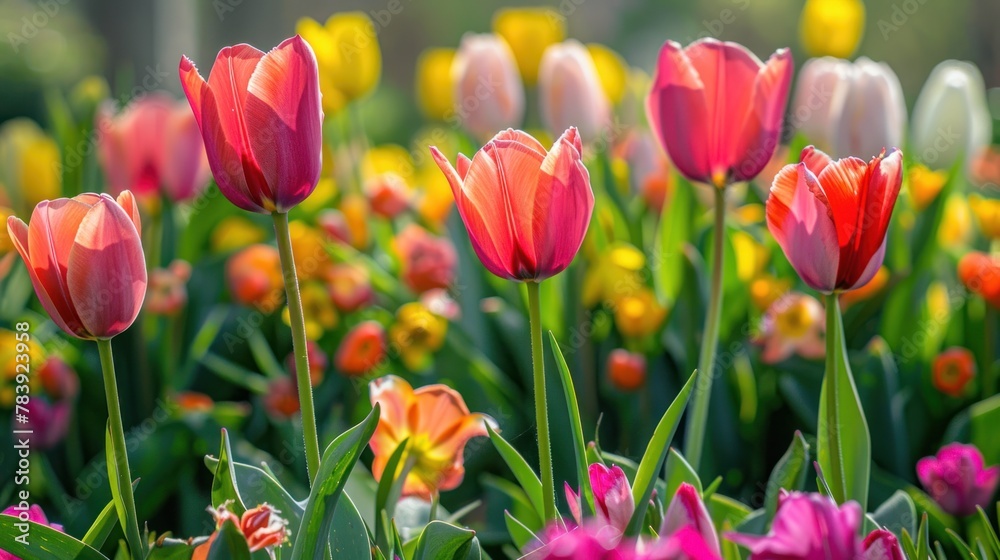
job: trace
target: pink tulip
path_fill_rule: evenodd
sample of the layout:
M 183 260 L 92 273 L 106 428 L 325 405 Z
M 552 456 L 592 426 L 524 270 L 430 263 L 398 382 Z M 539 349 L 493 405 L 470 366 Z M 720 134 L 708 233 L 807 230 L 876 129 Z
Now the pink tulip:
M 917 475 L 925 489 L 931 496 L 945 511 L 954 515 L 967 516 L 976 513 L 976 506 L 987 508 L 1000 480 L 1000 466 L 996 465 L 986 468 L 982 454 L 975 446 L 952 442 L 939 450 L 936 456 L 926 457 L 919 460 L 916 467 Z
M 222 48 L 206 83 L 188 57 L 182 57 L 179 69 L 182 84 L 203 136 L 210 166 L 221 191 L 233 204 L 245 210 L 262 213 L 285 212 L 300 203 L 313 192 L 321 174 L 323 113 L 321 107 L 317 64 L 313 51 L 301 37 L 296 36 L 286 40 L 266 54 L 246 44 Z
M 174 201 L 179 202 L 191 199 L 208 183 L 210 172 L 202 138 L 194 115 L 187 103 L 177 103 L 164 94 L 154 93 L 139 98 L 115 116 L 110 105 L 103 106 L 97 114 L 97 127 L 100 133 L 98 155 L 111 193 L 115 196 L 127 188 L 139 197 L 162 192 Z
M 470 159 L 459 153 L 456 170 L 439 150 L 431 146 L 432 156 L 447 178 L 476 253 L 486 268 L 499 277 L 525 281 L 540 281 L 564 270 L 571 262 L 579 249 L 590 222 L 594 201 L 588 172 L 581 160 L 582 145 L 576 128 L 569 128 L 547 152 L 535 138 L 523 131 L 507 130 L 499 133 Z
M 862 546 L 863 552 L 862 560 L 906 560 L 898 540 L 894 534 L 885 529 L 878 529 L 873 531 L 864 539 Z
M 82 339 L 108 339 L 122 332 L 132 324 L 142 306 L 147 284 L 147 273 L 140 237 L 141 226 L 137 205 L 130 191 L 123 191 L 116 200 L 105 194 L 84 193 L 71 199 L 63 198 L 39 203 L 33 211 L 29 226 L 15 216 L 8 217 L 7 226 L 11 239 L 26 264 L 37 295 L 54 322 L 68 334 Z
M 485 140 L 498 130 L 520 125 L 524 115 L 525 103 L 523 85 L 512 50 L 503 39 L 495 35 L 467 33 L 463 38 L 452 65 L 452 78 L 454 82 L 455 111 L 448 120 L 454 120 L 479 140 Z
M 416 224 L 410 224 L 399 233 L 394 242 L 394 246 L 401 259 L 401 275 L 404 282 L 412 291 L 419 294 L 432 289 L 447 289 L 454 283 L 457 264 L 457 255 L 454 246 L 449 238 L 435 236 Z
M 666 511 L 658 534 L 662 537 L 674 535 L 684 528 L 691 528 L 695 530 L 709 549 L 717 556 L 721 554 L 718 537 L 713 523 L 699 492 L 691 485 L 683 482 L 677 490 Z
M 577 127 L 583 140 L 589 142 L 597 140 L 610 122 L 610 104 L 603 89 L 592 56 L 582 44 L 575 40 L 568 40 L 548 47 L 545 51 L 540 63 L 539 78 L 539 100 L 541 116 L 548 130 L 556 134 L 570 127 Z
M 589 466 L 589 479 L 593 492 L 598 523 L 603 526 L 610 526 L 614 528 L 620 533 L 624 533 L 635 510 L 635 505 L 629 481 L 620 467 L 615 465 L 609 468 L 602 463 L 594 463 Z M 581 506 L 580 497 L 567 483 L 565 487 L 566 496 L 572 513 L 578 524 L 582 522 Z
M 63 440 L 67 433 L 72 411 L 71 403 L 66 401 L 50 402 L 46 399 L 34 395 L 24 407 L 27 411 L 28 422 L 18 425 L 19 429 L 23 429 L 30 432 L 27 437 L 31 442 L 32 447 L 42 450 L 49 450 Z
M 669 41 L 661 48 L 653 87 L 647 99 L 648 120 L 677 169 L 690 180 L 710 183 L 720 188 L 732 182 L 746 181 L 757 175 L 769 161 L 778 144 L 793 67 L 792 57 L 787 49 L 780 49 L 764 64 L 753 54 L 739 44 L 707 38 L 695 42 L 682 49 L 679 44 Z

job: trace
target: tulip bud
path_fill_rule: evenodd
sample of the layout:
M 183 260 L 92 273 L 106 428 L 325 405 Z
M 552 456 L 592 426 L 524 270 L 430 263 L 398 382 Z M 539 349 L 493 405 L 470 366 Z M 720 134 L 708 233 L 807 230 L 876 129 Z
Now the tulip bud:
M 582 44 L 574 39 L 550 46 L 542 56 L 539 80 L 539 99 L 542 118 L 548 130 L 556 135 L 571 127 L 577 127 L 583 142 L 591 142 L 598 139 L 610 120 L 610 107 L 591 55 Z
M 864 560 L 907 560 L 896 537 L 893 533 L 885 529 L 876 529 L 870 533 L 864 540 L 862 546 Z
M 949 169 L 961 156 L 966 171 L 970 170 L 974 159 L 989 142 L 992 134 L 992 118 L 987 104 L 983 78 L 977 67 L 970 63 L 953 60 L 947 60 L 937 65 L 932 71 L 921 91 L 914 106 L 912 130 L 912 146 L 915 159 L 934 169 Z
M 665 513 L 659 532 L 660 537 L 666 537 L 674 534 L 687 527 L 691 527 L 697 531 L 708 546 L 716 555 L 720 555 L 720 546 L 714 525 L 699 492 L 691 485 L 683 482 L 678 488 Z
M 952 443 L 941 448 L 936 456 L 924 457 L 917 462 L 916 470 L 919 480 L 931 497 L 948 513 L 953 515 L 966 516 L 976 514 L 976 506 L 987 507 L 1000 481 L 1000 466 L 985 467 L 983 457 L 977 446 L 958 443 Z
M 607 373 L 610 383 L 619 390 L 628 392 L 637 390 L 645 384 L 647 364 L 645 356 L 629 352 L 624 349 L 615 349 L 609 354 L 607 366 Z
M 502 38 L 493 35 L 468 33 L 463 37 L 452 68 L 455 87 L 454 95 L 456 116 L 459 123 L 476 138 L 485 141 L 499 130 L 519 126 L 524 114 L 524 90 L 510 47 Z
M 600 463 L 594 463 L 589 466 L 589 478 L 593 490 L 595 506 L 598 519 L 604 524 L 612 526 L 622 533 L 626 530 L 635 508 L 631 487 L 622 469 L 616 465 L 609 468 Z

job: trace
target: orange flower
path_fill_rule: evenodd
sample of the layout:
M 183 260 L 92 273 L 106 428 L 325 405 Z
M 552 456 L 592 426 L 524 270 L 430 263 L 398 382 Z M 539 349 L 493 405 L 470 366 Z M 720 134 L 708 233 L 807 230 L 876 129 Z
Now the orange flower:
M 967 349 L 959 347 L 952 347 L 939 354 L 935 359 L 932 366 L 932 384 L 939 391 L 949 396 L 957 398 L 962 397 L 968 384 L 976 375 L 976 362 L 972 352 Z
M 448 288 L 454 281 L 457 263 L 457 254 L 451 241 L 447 238 L 434 236 L 418 225 L 410 224 L 396 237 L 394 246 L 401 259 L 402 278 L 408 287 L 416 293 L 421 293 L 434 288 Z
M 342 341 L 335 356 L 335 364 L 338 371 L 349 376 L 359 376 L 367 373 L 376 367 L 386 358 L 386 337 L 384 327 L 378 322 L 369 320 L 359 324 L 349 331 Z
M 116 200 L 105 194 L 84 193 L 75 197 L 40 202 L 34 209 L 29 225 L 14 216 L 8 217 L 7 226 L 11 238 L 26 265 L 37 296 L 55 323 L 68 334 L 83 339 L 108 339 L 127 329 L 139 314 L 146 291 L 147 274 L 140 236 L 141 229 L 138 208 L 131 192 L 123 191 Z
M 234 513 L 229 511 L 225 502 L 218 509 L 208 508 L 215 519 L 217 530 L 211 536 L 208 541 L 200 545 L 195 550 L 191 560 L 203 560 L 208 558 L 208 552 L 218 533 L 226 522 L 232 522 L 245 537 L 249 551 L 254 552 L 274 547 L 280 547 L 287 539 L 289 532 L 287 528 L 287 521 L 279 516 L 280 512 L 266 503 L 255 508 L 245 511 L 242 516 L 238 516 Z
M 374 177 L 366 181 L 364 187 L 365 194 L 372 210 L 376 215 L 389 219 L 395 218 L 409 208 L 412 199 L 411 188 L 402 177 L 395 173 L 387 172 Z
M 402 378 L 390 375 L 372 381 L 369 386 L 372 405 L 381 404 L 381 418 L 370 443 L 375 456 L 372 466 L 373 476 L 380 481 L 390 456 L 404 439 L 408 439 L 407 460 L 413 462 L 403 486 L 402 496 L 417 496 L 427 500 L 441 491 L 453 489 L 460 484 L 464 476 L 463 455 L 465 444 L 473 437 L 487 435 L 486 426 L 497 427 L 493 418 L 480 414 L 471 414 L 458 392 L 442 384 L 429 385 L 415 390 Z
M 272 312 L 283 302 L 284 286 L 279 254 L 277 248 L 267 245 L 259 244 L 250 246 L 231 257 L 226 266 L 226 275 L 233 298 L 244 305 L 252 306 L 268 313 Z
M 215 404 L 212 398 L 203 393 L 190 391 L 184 391 L 176 394 L 174 397 L 175 404 L 184 411 L 189 412 L 206 412 L 211 411 Z
M 624 349 L 615 349 L 609 354 L 607 368 L 608 378 L 612 385 L 622 391 L 630 392 L 638 389 L 645 385 L 647 364 L 644 355 L 630 352 Z
M 348 313 L 358 310 L 370 304 L 374 296 L 369 277 L 368 271 L 362 265 L 350 263 L 341 263 L 333 266 L 328 272 L 326 281 L 330 297 L 338 310 Z
M 962 257 L 958 265 L 958 276 L 966 287 L 971 291 L 983 297 L 994 308 L 1000 309 L 1000 260 L 987 254 L 979 252 L 971 252 Z
M 278 378 L 273 379 L 269 384 L 267 393 L 263 396 L 265 410 L 273 417 L 279 419 L 287 419 L 296 415 L 300 409 L 300 405 L 297 388 L 294 380 L 288 376 L 283 376 Z

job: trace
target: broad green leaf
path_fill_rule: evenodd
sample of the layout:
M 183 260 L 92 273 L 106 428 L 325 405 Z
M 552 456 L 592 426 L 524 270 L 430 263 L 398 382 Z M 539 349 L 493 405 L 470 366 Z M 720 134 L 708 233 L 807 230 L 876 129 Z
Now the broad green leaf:
M 675 186 L 668 203 L 664 205 L 660 220 L 657 244 L 654 254 L 657 261 L 650 264 L 650 269 L 654 271 L 654 284 L 659 297 L 671 306 L 677 299 L 681 291 L 684 274 L 685 257 L 683 247 L 691 238 L 691 217 L 694 213 L 694 205 L 693 186 L 685 180 L 679 179 L 674 182 Z
M 632 536 L 638 535 L 642 529 L 641 525 L 658 476 L 662 469 L 668 453 L 670 444 L 692 392 L 697 372 L 694 371 L 666 411 L 657 425 L 652 437 L 640 462 L 633 484 L 633 495 L 636 507 L 625 534 Z
M 703 491 L 702 484 L 698 475 L 680 452 L 671 447 L 666 462 L 666 492 L 664 500 L 668 504 L 682 483 L 688 483 L 695 487 L 700 495 Z
M 524 547 L 529 543 L 538 540 L 535 534 L 527 527 L 513 516 L 508 510 L 504 512 L 506 526 L 511 539 L 519 550 L 524 551 Z
M 217 508 L 228 502 L 227 509 L 240 517 L 247 509 L 238 489 L 235 468 L 231 460 L 232 452 L 227 430 L 221 429 L 221 445 L 219 457 L 214 473 L 211 493 L 213 507 Z
M 326 536 L 330 535 L 338 502 L 347 479 L 361 453 L 367 446 L 375 430 L 379 419 L 380 409 L 377 403 L 364 421 L 337 437 L 324 452 L 320 467 L 315 478 L 316 482 L 311 491 L 306 506 L 299 532 L 294 538 L 294 543 L 291 554 L 291 560 L 322 559 L 327 550 Z
M 791 444 L 784 454 L 779 460 L 772 471 L 767 484 L 765 495 L 765 506 L 766 516 L 769 522 L 773 518 L 777 508 L 779 493 L 780 489 L 793 490 L 800 490 L 805 482 L 810 463 L 810 452 L 808 444 L 800 432 L 796 430 Z
M 107 538 L 114 529 L 118 521 L 115 502 L 114 499 L 105 506 L 97 517 L 81 541 L 94 548 L 99 549 L 103 546 Z M 133 490 L 137 485 L 137 481 L 133 483 Z
M 368 558 L 373 543 L 369 538 L 369 531 L 361 514 L 346 490 L 341 492 L 341 498 L 337 500 L 333 517 L 332 528 L 330 536 L 330 543 L 335 558 Z
M 100 552 L 66 534 L 44 525 L 31 522 L 21 522 L 18 518 L 6 515 L 0 515 L 0 549 L 21 558 L 36 560 L 108 560 Z M 26 523 L 28 532 L 21 531 Z
M 873 514 L 877 526 L 885 528 L 900 537 L 904 529 L 912 535 L 916 530 L 916 509 L 913 501 L 907 493 L 898 489 L 893 495 L 877 508 Z
M 571 374 L 564 356 L 553 333 L 549 331 L 550 346 L 557 365 L 566 407 L 569 412 L 569 416 L 572 432 L 572 439 L 575 455 L 578 480 L 585 513 L 594 512 L 593 505 L 594 499 L 589 477 L 589 466 L 586 456 L 586 443 L 584 437 L 578 402 Z
M 489 436 L 495 447 L 528 497 L 539 516 L 544 520 L 543 492 L 540 480 L 524 458 L 501 436 L 489 426 L 487 426 Z
M 418 538 L 416 549 L 413 556 L 413 560 L 465 560 L 469 553 L 476 531 L 465 529 L 440 521 L 435 520 L 428 523 Z
M 229 521 L 224 523 L 218 530 L 216 536 L 209 549 L 207 560 L 250 560 L 251 557 L 246 538 L 234 522 Z

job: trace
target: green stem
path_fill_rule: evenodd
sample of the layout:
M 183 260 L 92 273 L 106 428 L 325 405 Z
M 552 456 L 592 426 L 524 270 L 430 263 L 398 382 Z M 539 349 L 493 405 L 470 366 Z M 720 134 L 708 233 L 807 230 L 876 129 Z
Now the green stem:
M 134 497 L 120 408 L 116 377 L 111 343 L 110 339 L 97 339 L 103 373 L 113 450 L 117 480 L 110 480 L 111 484 L 117 484 L 123 504 L 121 504 L 125 514 L 124 529 L 131 557 L 135 559 L 144 558 L 146 553 L 145 546 L 140 532 Z M 113 473 L 109 466 L 109 477 Z
M 527 282 L 528 301 L 531 335 L 531 341 L 536 419 L 538 438 L 540 471 L 543 495 L 543 511 L 546 522 L 556 518 L 556 513 L 554 485 L 546 394 L 546 386 L 541 322 L 540 317 L 540 284 L 536 282 Z
M 724 189 L 715 187 L 714 230 L 714 248 L 709 303 L 701 345 L 694 399 L 685 436 L 685 458 L 697 472 L 701 461 L 708 416 L 716 348 L 718 344 L 722 301 L 722 283 L 724 263 L 725 211 Z
M 439 492 L 434 492 L 432 496 L 430 505 L 428 521 L 429 522 L 436 520 L 440 497 Z
M 827 470 L 824 474 L 834 498 L 839 504 L 847 500 L 846 484 L 842 451 L 835 431 L 841 428 L 838 403 L 839 393 L 842 388 L 839 385 L 839 375 L 837 369 L 838 353 L 844 351 L 843 332 L 838 293 L 825 295 L 826 317 L 826 358 L 825 381 L 826 418 L 820 418 L 819 430 L 828 429 L 827 441 L 831 442 L 830 448 L 829 465 L 820 465 Z M 825 422 L 826 426 L 821 425 Z
M 320 464 L 320 450 L 308 360 L 308 350 L 305 329 L 305 322 L 300 293 L 293 256 L 287 213 L 276 212 L 272 214 L 283 273 L 295 359 L 295 372 L 300 403 L 308 476 L 311 486 Z

